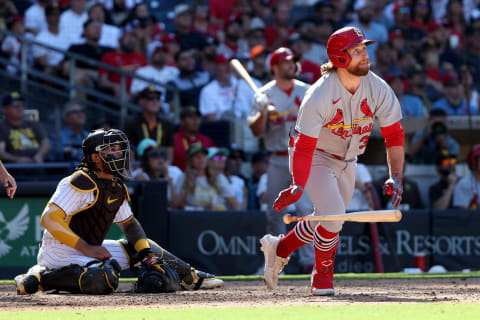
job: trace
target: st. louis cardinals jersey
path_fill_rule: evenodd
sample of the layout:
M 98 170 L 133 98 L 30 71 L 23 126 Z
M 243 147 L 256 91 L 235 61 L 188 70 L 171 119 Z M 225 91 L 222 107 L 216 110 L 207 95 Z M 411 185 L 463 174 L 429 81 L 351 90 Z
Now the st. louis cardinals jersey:
M 318 138 L 316 148 L 346 160 L 353 159 L 364 152 L 374 124 L 374 117 L 377 118 L 381 127 L 389 126 L 402 119 L 400 104 L 393 91 L 385 81 L 370 71 L 367 75 L 362 77 L 360 85 L 353 94 L 346 89 L 340 81 L 336 71 L 322 77 L 308 90 L 300 108 L 297 122 L 295 127 L 297 131 L 308 136 Z
M 295 80 L 292 92 L 288 93 L 283 91 L 277 86 L 275 81 L 270 81 L 259 90 L 267 95 L 271 105 L 275 106 L 277 111 L 280 116 L 267 122 L 267 126 L 266 131 L 263 135 L 266 150 L 274 152 L 277 151 L 286 151 L 288 148 L 288 139 L 290 130 L 295 124 L 297 120 L 298 110 L 306 92 L 310 85 L 307 84 L 298 80 Z M 253 115 L 258 111 L 258 106 L 254 103 L 252 107 Z

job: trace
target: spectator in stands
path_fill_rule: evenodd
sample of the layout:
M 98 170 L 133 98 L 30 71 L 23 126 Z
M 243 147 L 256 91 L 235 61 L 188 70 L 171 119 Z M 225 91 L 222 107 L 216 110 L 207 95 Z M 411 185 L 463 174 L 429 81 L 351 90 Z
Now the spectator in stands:
M 403 190 L 402 199 L 401 203 L 399 207 L 400 210 L 421 209 L 425 207 L 421 197 L 420 191 L 417 183 L 412 179 L 403 175 Z M 380 199 L 381 207 L 385 209 L 395 209 L 392 205 L 390 200 L 391 196 L 383 194 L 383 187 L 384 181 L 388 178 L 388 174 L 387 176 L 380 178 L 382 179 L 375 180 L 374 184 L 377 194 L 380 195 Z M 405 165 L 403 172 L 405 173 Z
M 383 25 L 374 21 L 373 22 L 374 14 L 374 9 L 375 3 L 371 0 L 357 0 L 354 5 L 354 9 L 357 15 L 357 20 L 348 25 L 360 28 L 364 32 L 366 39 L 374 39 L 377 41 L 374 44 L 367 46 L 367 50 L 369 58 L 372 62 L 376 62 L 376 55 L 375 55 L 378 45 L 387 42 L 388 38 L 388 33 L 386 27 Z
M 162 24 L 156 22 L 153 16 L 151 16 L 145 3 L 138 3 L 132 11 L 132 15 L 130 19 L 123 29 L 128 30 L 132 30 L 135 36 L 136 40 L 136 50 L 146 55 L 148 45 L 153 41 L 160 39 L 164 32 L 164 29 Z
M 242 80 L 238 79 L 232 74 L 230 64 L 230 57 L 223 54 L 218 54 L 215 59 L 215 78 L 200 91 L 199 112 L 208 120 L 231 119 L 245 119 L 249 113 L 254 93 L 252 89 Z M 261 85 L 257 82 L 257 86 Z
M 226 167 L 227 159 L 230 154 L 228 149 L 224 148 L 210 147 L 212 148 L 208 148 L 208 169 L 213 176 L 221 175 L 225 177 L 229 185 L 228 187 L 232 194 L 235 199 L 231 204 L 232 209 L 237 210 L 244 210 L 246 207 L 246 193 L 244 180 L 237 176 L 233 174 L 227 173 Z
M 198 2 L 194 4 L 192 9 L 193 13 L 192 18 L 192 30 L 199 32 L 209 37 L 216 37 L 221 25 L 212 21 L 213 19 L 210 14 L 208 4 L 202 2 Z
M 46 131 L 42 125 L 37 122 L 24 120 L 24 113 L 23 100 L 18 92 L 12 92 L 2 97 L 2 110 L 5 118 L 0 122 L 0 160 L 13 163 L 43 163 L 50 149 L 50 143 Z
M 306 83 L 312 84 L 316 81 L 321 77 L 321 73 L 320 66 L 313 62 L 303 57 L 306 47 L 305 45 L 306 41 L 297 33 L 293 33 L 289 38 L 287 42 L 288 47 L 292 50 L 295 56 L 299 74 L 297 78 L 302 81 Z
M 447 149 L 441 149 L 437 154 L 435 160 L 436 171 L 440 175 L 440 179 L 429 187 L 429 199 L 432 209 L 444 210 L 449 208 L 453 208 L 453 194 L 455 186 L 458 180 L 455 171 L 456 157 L 450 154 Z
M 352 200 L 348 206 L 347 211 L 374 210 L 381 209 L 380 204 L 378 200 L 375 188 L 372 181 L 372 177 L 366 165 L 362 163 L 357 163 L 355 170 L 355 187 Z
M 395 64 L 396 60 L 396 56 L 393 55 L 389 42 L 379 45 L 376 51 L 376 56 L 377 60 L 375 64 L 371 66 L 372 71 L 381 76 L 385 76 L 388 72 L 391 66 Z
M 135 51 L 136 40 L 134 34 L 129 31 L 125 31 L 120 39 L 119 45 L 119 49 L 115 51 L 111 51 L 103 55 L 101 62 L 128 71 L 134 72 L 139 68 L 147 65 L 144 55 L 139 52 Z M 121 75 L 115 72 L 103 68 L 99 68 L 99 84 L 101 89 L 111 92 L 114 96 L 119 97 L 121 96 L 121 92 L 126 89 L 128 93 L 130 90 L 132 79 L 127 76 L 126 83 L 126 88 L 121 88 Z
M 451 155 L 459 155 L 459 144 L 448 134 L 447 119 L 447 115 L 444 110 L 436 109 L 432 109 L 430 112 L 430 117 L 425 129 L 417 131 L 410 141 L 406 154 L 409 163 L 426 164 L 433 164 L 435 160 L 433 156 L 440 150 L 447 149 Z
M 176 34 L 170 33 L 166 33 L 168 34 L 163 35 L 161 39 L 160 40 L 165 52 L 165 65 L 173 67 L 176 67 L 175 57 L 178 52 L 180 51 L 180 47 L 175 35 Z M 147 50 L 151 50 L 150 46 L 154 46 L 155 45 L 153 44 L 158 42 L 154 42 L 149 45 L 149 49 Z
M 453 207 L 458 208 L 475 210 L 480 208 L 480 143 L 475 145 L 473 145 L 467 156 L 467 163 L 470 170 L 470 173 L 466 175 L 458 181 L 454 189 L 453 202 Z
M 248 182 L 248 210 L 260 209 L 260 199 L 257 195 L 257 191 L 261 178 L 264 174 L 266 180 L 266 174 L 269 164 L 269 154 L 266 150 L 262 150 L 255 153 L 252 157 L 251 163 L 252 171 L 250 178 Z M 265 202 L 265 199 L 262 200 Z
M 465 91 L 461 81 L 457 73 L 452 71 L 446 73 L 443 77 L 444 94 L 444 98 L 437 101 L 432 105 L 432 110 L 439 109 L 445 111 L 447 115 L 452 116 L 459 115 L 470 116 L 478 114 L 478 106 L 476 107 L 467 100 L 465 96 Z
M 21 39 L 11 35 L 7 35 L 3 40 L 1 47 L 2 55 L 10 59 L 10 63 L 20 65 L 21 61 Z M 6 25 L 8 30 L 9 31 L 16 34 L 21 36 L 25 35 L 25 30 L 22 18 L 18 16 L 14 16 L 9 18 Z M 13 74 L 17 73 L 19 69 L 16 67 L 11 65 L 7 65 L 6 68 L 9 73 Z M 29 36 L 29 34 L 26 35 Z
M 105 53 L 112 51 L 112 48 L 101 46 L 99 43 L 102 27 L 102 23 L 96 20 L 89 19 L 84 24 L 84 28 L 82 36 L 85 41 L 83 44 L 73 44 L 68 50 L 68 52 L 74 53 L 95 61 L 100 62 Z M 78 60 L 76 61 L 75 82 L 80 85 L 92 89 L 96 86 L 98 78 L 98 66 Z
M 181 190 L 175 202 L 175 207 L 183 209 L 190 209 L 217 210 L 236 209 L 238 205 L 230 186 L 224 175 L 214 175 L 208 169 L 208 160 L 207 158 L 208 150 L 200 144 L 192 144 L 187 151 L 187 164 L 184 177 L 181 182 L 182 186 Z
M 112 48 L 118 48 L 119 43 L 119 39 L 121 36 L 121 29 L 114 25 L 106 23 L 106 14 L 104 6 L 100 3 L 96 3 L 89 8 L 88 13 L 88 19 L 99 21 L 101 24 L 101 33 L 99 41 L 99 45 L 102 46 Z
M 59 27 L 60 15 L 61 12 L 58 3 L 54 2 L 46 6 L 45 13 L 48 25 L 48 29 L 37 34 L 34 41 L 62 50 L 67 50 L 70 46 L 71 42 L 70 37 L 67 32 Z M 33 46 L 33 55 L 37 68 L 47 73 L 52 74 L 57 71 L 57 67 L 64 58 L 64 54 L 38 46 Z
M 247 209 L 247 193 L 246 180 L 242 174 L 242 166 L 244 162 L 244 154 L 243 150 L 236 148 L 230 148 L 227 158 L 224 173 L 227 179 L 230 183 L 232 188 L 235 190 L 235 194 L 241 210 Z
M 409 89 L 409 94 L 418 98 L 422 101 L 425 111 L 429 112 L 431 108 L 432 102 L 426 93 L 427 85 L 427 79 L 425 71 L 423 67 L 419 64 L 412 65 L 408 73 L 408 78 L 410 90 Z
M 192 144 L 200 144 L 207 148 L 213 147 L 214 145 L 211 139 L 208 137 L 199 133 L 199 130 L 201 122 L 201 115 L 197 108 L 193 106 L 187 106 L 182 109 L 180 116 L 180 129 L 174 136 L 174 149 L 173 164 L 185 172 L 187 156 L 187 151 Z
M 163 97 L 166 95 L 165 84 L 178 77 L 179 71 L 176 67 L 165 65 L 166 61 L 166 52 L 161 42 L 154 42 L 149 48 L 148 56 L 149 58 L 149 65 L 137 69 L 136 75 L 155 81 L 155 84 L 150 84 L 146 81 L 135 78 L 132 82 L 131 93 L 136 94 L 148 86 L 154 86 L 158 92 L 162 92 Z
M 0 23 L 5 23 L 9 18 L 13 16 L 17 16 L 19 14 L 14 2 L 13 2 L 9 0 L 4 0 L 0 2 Z
M 63 31 L 69 37 L 70 43 L 77 43 L 81 42 L 81 36 L 83 32 L 83 27 L 88 18 L 87 9 L 87 0 L 69 0 L 69 8 L 61 14 L 60 19 L 59 27 L 62 33 Z
M 480 90 L 480 27 L 478 27 L 472 23 L 472 24 L 467 27 L 465 33 L 466 42 L 465 47 L 465 57 L 466 63 L 470 69 L 471 67 L 472 72 L 474 87 L 478 90 Z
M 42 31 L 46 31 L 48 28 L 45 12 L 45 7 L 49 4 L 50 0 L 38 0 L 28 8 L 25 12 L 24 19 L 25 17 L 25 27 L 26 31 L 30 32 L 36 35 Z
M 425 110 L 422 101 L 418 97 L 408 94 L 404 94 L 405 81 L 402 70 L 398 67 L 394 67 L 385 77 L 385 79 L 392 88 L 396 95 L 400 103 L 402 111 L 403 118 L 407 118 L 411 117 L 421 119 L 425 118 Z
M 328 57 L 326 53 L 326 48 L 325 43 L 318 43 L 315 37 L 315 25 L 325 23 L 324 21 L 310 17 L 303 19 L 296 23 L 295 30 L 299 33 L 301 38 L 304 42 L 304 47 L 303 57 L 313 62 L 319 66 L 328 61 Z M 327 21 L 327 25 L 331 26 Z M 331 31 L 327 34 L 330 35 Z
M 427 31 L 427 25 L 430 20 L 432 15 L 431 13 L 431 9 L 429 5 L 429 1 L 425 0 L 415 0 L 412 6 L 412 12 L 409 24 L 410 27 L 413 27 L 426 33 Z
M 202 50 L 206 43 L 206 36 L 200 32 L 191 30 L 192 20 L 192 15 L 191 8 L 186 4 L 178 4 L 174 9 L 174 21 L 176 28 L 175 34 L 179 42 L 181 50 L 195 49 L 196 50 Z
M 264 36 L 265 24 L 263 20 L 262 20 L 258 17 L 253 17 L 250 22 L 250 24 L 248 32 L 246 33 L 247 41 L 249 48 L 252 48 L 259 45 L 265 47 L 265 34 Z
M 161 179 L 165 179 L 168 183 L 167 192 L 167 199 L 170 207 L 173 206 L 173 202 L 180 190 L 181 186 L 179 183 L 184 173 L 176 166 L 168 165 L 167 158 L 167 152 L 166 148 L 159 146 L 155 140 L 149 139 L 148 138 L 142 140 L 136 149 L 136 154 L 141 158 L 141 167 L 132 172 L 132 179 L 138 181 L 148 181 Z
M 198 108 L 201 89 L 210 81 L 210 76 L 208 72 L 195 70 L 195 63 L 194 52 L 191 50 L 184 50 L 177 53 L 175 60 L 180 73 L 178 77 L 174 79 L 171 83 L 179 92 L 180 104 L 183 106 L 188 106 L 192 105 Z
M 224 54 L 228 56 L 235 57 L 243 56 L 249 54 L 249 49 L 247 41 L 243 38 L 242 25 L 242 21 L 240 16 L 232 16 L 228 21 L 225 27 L 225 37 L 224 41 L 219 44 L 217 48 L 217 54 Z
M 252 62 L 252 68 L 250 72 L 250 75 L 257 80 L 263 85 L 272 80 L 272 75 L 270 71 L 266 67 L 267 53 L 265 47 L 261 45 L 257 45 L 250 50 L 250 59 Z
M 197 69 L 208 72 L 210 75 L 214 75 L 215 71 L 215 58 L 217 54 L 217 49 L 219 42 L 215 39 L 211 37 L 207 37 L 207 44 L 203 48 L 201 52 L 197 56 Z
M 167 148 L 168 160 L 168 164 L 172 163 L 173 157 L 173 146 L 174 126 L 168 121 L 160 116 L 162 107 L 160 98 L 161 92 L 157 91 L 154 87 L 150 86 L 145 88 L 136 95 L 136 103 L 140 105 L 142 110 L 138 116 L 128 119 L 125 123 L 125 132 L 130 141 L 133 146 L 137 146 L 143 139 L 148 138 L 152 139 L 158 143 L 159 145 Z
M 65 161 L 80 162 L 83 158 L 82 141 L 88 136 L 89 132 L 85 130 L 86 120 L 85 107 L 78 101 L 70 101 L 65 106 L 63 113 L 63 120 L 65 125 L 62 129 L 58 138 L 54 137 L 52 140 L 53 150 L 55 153 L 55 159 L 59 161 Z M 59 143 L 57 145 L 57 138 Z
M 117 26 L 121 26 L 122 24 L 127 18 L 131 10 L 137 3 L 142 0 L 96 0 L 96 2 L 102 3 L 105 8 L 109 13 L 111 17 L 113 24 Z
M 286 45 L 288 38 L 295 30 L 289 26 L 290 15 L 291 11 L 291 5 L 286 2 L 278 2 L 272 9 L 273 22 L 265 27 L 265 37 L 266 47 L 273 51 L 278 48 Z

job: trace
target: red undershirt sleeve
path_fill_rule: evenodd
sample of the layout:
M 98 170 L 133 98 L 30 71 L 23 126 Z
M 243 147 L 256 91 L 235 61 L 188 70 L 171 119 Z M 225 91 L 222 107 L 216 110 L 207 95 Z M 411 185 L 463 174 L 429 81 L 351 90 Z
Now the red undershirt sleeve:
M 295 141 L 292 158 L 292 166 L 293 184 L 298 185 L 304 188 L 308 179 L 311 168 L 311 165 L 314 151 L 317 143 L 317 139 L 300 133 Z
M 399 121 L 390 126 L 385 127 L 381 127 L 381 133 L 385 141 L 386 147 L 388 148 L 394 146 L 404 146 L 404 130 L 400 122 Z

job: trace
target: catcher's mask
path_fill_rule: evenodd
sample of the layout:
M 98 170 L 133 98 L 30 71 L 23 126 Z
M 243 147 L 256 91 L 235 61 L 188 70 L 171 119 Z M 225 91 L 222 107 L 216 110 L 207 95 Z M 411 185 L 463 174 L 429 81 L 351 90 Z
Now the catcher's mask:
M 104 163 L 108 165 L 113 174 L 118 175 L 124 178 L 130 178 L 130 147 L 128 138 L 121 130 L 113 129 L 106 130 L 102 128 L 94 130 L 85 138 L 82 144 L 82 148 L 86 159 L 89 163 L 91 161 L 90 154 L 97 153 Z

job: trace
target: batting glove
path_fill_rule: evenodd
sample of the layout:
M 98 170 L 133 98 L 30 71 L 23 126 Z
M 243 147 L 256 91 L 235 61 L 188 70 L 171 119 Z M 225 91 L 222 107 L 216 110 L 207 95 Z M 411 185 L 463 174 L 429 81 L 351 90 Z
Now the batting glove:
M 397 208 L 400 204 L 402 200 L 403 188 L 403 178 L 401 174 L 393 174 L 390 178 L 386 180 L 383 186 L 383 194 L 386 195 L 391 195 L 392 197 L 391 201 L 394 207 Z
M 255 95 L 255 102 L 259 109 L 260 110 L 262 111 L 267 109 L 267 108 L 270 103 L 268 96 L 264 93 L 260 93 Z
M 297 185 L 292 185 L 288 188 L 283 190 L 279 193 L 279 195 L 275 201 L 272 208 L 278 212 L 279 212 L 291 204 L 296 202 L 301 196 L 303 192 L 303 188 L 301 186 Z

